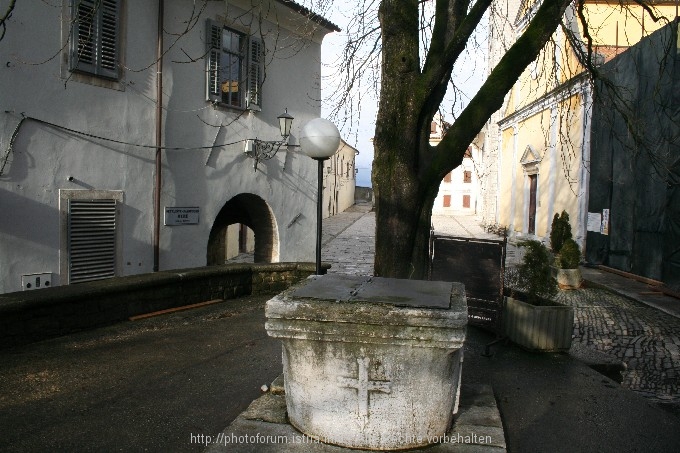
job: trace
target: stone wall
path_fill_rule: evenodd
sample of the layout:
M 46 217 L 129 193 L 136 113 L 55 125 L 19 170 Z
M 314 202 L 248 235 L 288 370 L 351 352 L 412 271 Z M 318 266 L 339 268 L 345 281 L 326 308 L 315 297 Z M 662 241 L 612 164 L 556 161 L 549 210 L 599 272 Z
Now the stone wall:
M 111 324 L 127 320 L 132 316 L 219 299 L 229 299 L 252 294 L 275 294 L 302 280 L 315 272 L 315 263 L 276 263 L 272 264 L 233 264 L 121 277 L 37 290 L 11 293 L 0 295 L 0 348 L 25 344 L 77 331 Z M 324 271 L 331 266 L 325 264 Z
M 363 187 L 357 186 L 355 189 L 355 194 L 354 196 L 355 202 L 369 202 L 373 204 L 375 202 L 373 189 L 368 187 Z

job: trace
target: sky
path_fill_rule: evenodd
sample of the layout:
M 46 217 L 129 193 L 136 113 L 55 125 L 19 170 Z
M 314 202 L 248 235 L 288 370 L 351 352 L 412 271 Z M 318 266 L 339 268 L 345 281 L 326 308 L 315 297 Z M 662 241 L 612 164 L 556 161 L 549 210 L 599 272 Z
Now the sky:
M 483 78 L 480 74 L 485 75 L 486 40 L 484 27 L 480 27 L 477 39 L 478 44 L 474 46 L 475 50 L 467 52 L 461 59 L 454 70 L 456 85 L 463 91 L 463 96 L 456 101 L 450 93 L 446 96 L 442 107 L 445 121 L 453 122 L 454 118 L 452 113 L 459 113 L 464 106 L 466 101 L 474 95 L 481 85 Z M 341 135 L 345 141 L 360 151 L 355 162 L 358 170 L 357 181 L 357 186 L 370 186 L 370 171 L 373 158 L 373 145 L 371 141 L 374 134 L 377 111 L 377 99 L 378 93 L 373 97 L 363 98 L 361 112 L 361 120 L 353 125 L 351 131 L 346 127 L 340 130 Z M 328 79 L 333 73 L 332 63 L 341 55 L 346 38 L 346 32 L 353 6 L 347 2 L 335 0 L 324 16 L 339 27 L 343 31 L 328 34 L 324 39 L 322 46 L 322 97 L 326 100 L 334 88 L 329 85 Z M 325 101 L 322 105 L 322 117 L 328 117 L 331 106 Z
M 371 164 L 373 159 L 373 145 L 371 140 L 374 134 L 377 111 L 377 96 L 373 99 L 365 99 L 362 105 L 361 121 L 353 125 L 354 130 L 350 131 L 347 127 L 340 130 L 341 135 L 344 140 L 358 150 L 359 154 L 356 159 L 357 177 L 357 186 L 371 186 L 370 179 Z M 332 76 L 334 70 L 332 66 L 334 62 L 342 52 L 346 37 L 346 32 L 352 7 L 341 1 L 335 1 L 328 12 L 323 15 L 343 31 L 327 34 L 323 41 L 322 48 L 322 96 L 324 100 L 322 107 L 322 117 L 328 117 L 331 107 L 327 101 L 328 97 L 333 89 L 328 82 L 328 78 Z

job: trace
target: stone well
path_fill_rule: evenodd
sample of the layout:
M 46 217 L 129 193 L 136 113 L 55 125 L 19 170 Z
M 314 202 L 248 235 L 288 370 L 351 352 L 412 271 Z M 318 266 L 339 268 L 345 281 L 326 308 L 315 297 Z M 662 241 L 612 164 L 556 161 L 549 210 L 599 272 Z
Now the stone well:
M 429 438 L 445 435 L 457 409 L 467 311 L 463 284 L 335 275 L 311 276 L 306 282 L 279 295 L 266 303 L 266 328 L 269 335 L 282 340 L 287 411 L 290 423 L 305 434 L 325 442 L 348 447 L 386 450 L 410 448 L 429 444 Z

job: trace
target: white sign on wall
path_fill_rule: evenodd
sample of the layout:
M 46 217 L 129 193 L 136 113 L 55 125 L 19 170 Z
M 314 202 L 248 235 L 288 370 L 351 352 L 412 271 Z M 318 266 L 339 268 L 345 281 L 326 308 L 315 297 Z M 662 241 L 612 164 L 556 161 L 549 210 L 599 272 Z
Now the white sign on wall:
M 610 234 L 609 233 L 610 211 L 609 209 L 603 209 L 602 216 L 602 221 L 601 234 L 606 235 Z
M 596 232 L 600 233 L 602 224 L 602 217 L 601 213 L 595 213 L 589 212 L 587 219 L 587 231 Z
M 199 219 L 200 207 L 165 207 L 164 225 L 168 226 L 187 225 L 199 224 Z

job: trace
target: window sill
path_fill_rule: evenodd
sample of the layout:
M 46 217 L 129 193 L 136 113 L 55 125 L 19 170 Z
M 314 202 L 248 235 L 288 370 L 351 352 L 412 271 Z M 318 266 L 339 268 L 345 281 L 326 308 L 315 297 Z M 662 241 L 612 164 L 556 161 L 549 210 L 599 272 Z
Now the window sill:
M 125 84 L 118 80 L 107 79 L 94 75 L 67 70 L 66 72 L 62 74 L 62 79 L 67 83 L 72 81 L 114 90 L 121 91 L 125 91 Z
M 208 99 L 208 102 L 212 104 L 216 108 L 228 110 L 232 110 L 244 112 L 259 112 L 262 110 L 260 106 L 256 106 L 243 107 L 235 106 L 227 104 L 221 102 Z

